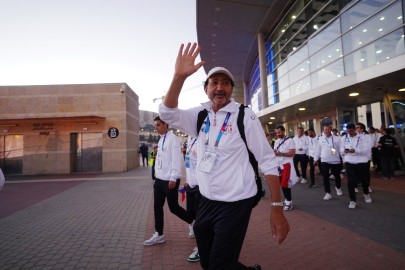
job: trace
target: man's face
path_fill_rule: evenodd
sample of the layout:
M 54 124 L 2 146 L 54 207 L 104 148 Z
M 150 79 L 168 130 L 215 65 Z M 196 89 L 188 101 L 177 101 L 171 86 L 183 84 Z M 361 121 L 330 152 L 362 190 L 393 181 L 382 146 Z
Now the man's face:
M 353 137 L 357 135 L 356 130 L 355 128 L 349 128 L 348 127 L 347 132 L 349 135 L 349 136 Z
M 325 125 L 324 130 L 325 135 L 329 137 L 330 135 L 331 137 L 331 132 L 332 128 L 330 126 L 326 126 Z
M 358 134 L 362 134 L 364 131 L 360 125 L 356 125 L 355 128 Z
M 208 80 L 208 84 L 207 85 L 204 89 L 210 101 L 219 109 L 227 105 L 230 101 L 231 96 L 233 89 L 230 78 L 224 74 L 218 73 L 220 74 L 215 74 L 211 76 Z
M 154 121 L 154 125 L 157 132 L 161 135 L 162 135 L 166 133 L 168 129 L 168 125 L 159 120 L 155 120 L 157 121 Z
M 284 138 L 284 135 L 285 131 L 283 131 L 280 129 L 276 129 L 276 136 L 279 138 Z
M 301 137 L 303 134 L 304 133 L 303 129 L 297 129 L 297 133 L 298 137 Z
M 315 132 L 310 130 L 308 132 L 308 136 L 312 138 L 316 137 L 315 136 Z

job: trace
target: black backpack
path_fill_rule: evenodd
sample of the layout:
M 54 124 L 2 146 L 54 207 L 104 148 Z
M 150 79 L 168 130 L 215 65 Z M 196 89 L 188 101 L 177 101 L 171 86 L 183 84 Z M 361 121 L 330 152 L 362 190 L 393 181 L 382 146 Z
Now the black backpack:
M 241 137 L 245 144 L 248 151 L 249 156 L 249 160 L 252 166 L 255 173 L 255 177 L 257 188 L 257 192 L 255 196 L 254 197 L 254 202 L 253 207 L 255 207 L 259 202 L 262 197 L 264 197 L 265 193 L 263 189 L 261 178 L 259 175 L 258 164 L 258 163 L 253 154 L 249 149 L 247 145 L 244 128 L 244 123 L 245 107 L 248 107 L 243 104 L 241 104 L 239 108 L 239 111 L 237 120 L 237 124 Z M 202 126 L 202 125 L 208 114 L 208 111 L 205 109 L 198 113 L 197 128 L 197 133 L 198 135 L 200 130 Z

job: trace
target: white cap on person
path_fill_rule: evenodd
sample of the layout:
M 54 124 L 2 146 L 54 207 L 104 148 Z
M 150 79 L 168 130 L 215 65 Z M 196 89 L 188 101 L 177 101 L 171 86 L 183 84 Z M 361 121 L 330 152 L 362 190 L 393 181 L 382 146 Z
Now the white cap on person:
M 208 72 L 207 77 L 206 79 L 208 80 L 212 75 L 217 74 L 224 74 L 228 76 L 231 80 L 233 82 L 234 82 L 234 78 L 233 76 L 226 68 L 222 67 L 214 67 Z

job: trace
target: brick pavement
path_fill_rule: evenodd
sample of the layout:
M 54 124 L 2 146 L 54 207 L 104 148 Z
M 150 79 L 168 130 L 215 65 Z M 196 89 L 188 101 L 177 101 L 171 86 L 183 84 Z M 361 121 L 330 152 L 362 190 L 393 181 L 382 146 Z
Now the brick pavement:
M 32 196 L 39 197 L 24 209 L 14 207 L 3 200 L 4 196 L 18 196 L 16 186 L 30 185 L 34 188 L 34 183 L 21 179 L 23 183 L 7 183 L 5 189 L 0 192 L 0 214 L 3 208 L 10 208 L 12 212 L 0 218 L 0 269 L 184 269 L 201 269 L 198 263 L 189 263 L 186 259 L 195 244 L 195 240 L 187 238 L 188 226 L 165 209 L 165 231 L 166 243 L 150 247 L 144 247 L 141 243 L 153 233 L 153 220 L 152 187 L 148 169 L 141 168 L 125 173 L 75 177 L 71 179 L 67 176 L 54 176 L 63 185 L 69 179 L 71 184 L 60 188 L 53 193 L 37 186 Z M 373 204 L 365 204 L 358 195 L 359 208 L 353 211 L 347 209 L 348 199 L 344 180 L 344 196 L 327 202 L 322 201 L 323 191 L 322 187 L 308 190 L 307 185 L 297 184 L 293 189 L 294 210 L 286 214 L 291 226 L 291 231 L 285 243 L 278 245 L 270 236 L 268 220 L 269 200 L 267 196 L 254 210 L 241 255 L 241 261 L 247 264 L 260 263 L 263 269 L 401 269 L 405 262 L 405 214 L 403 210 L 405 205 L 405 177 L 401 176 L 394 180 L 383 180 L 373 176 L 372 185 L 374 190 L 372 194 Z M 56 183 L 50 179 L 37 184 L 43 187 Z

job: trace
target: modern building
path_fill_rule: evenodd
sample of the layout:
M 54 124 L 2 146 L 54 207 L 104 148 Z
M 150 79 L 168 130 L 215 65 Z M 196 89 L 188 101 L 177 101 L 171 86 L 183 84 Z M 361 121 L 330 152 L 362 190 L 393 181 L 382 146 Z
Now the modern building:
M 5 174 L 35 175 L 40 174 L 63 174 L 75 172 L 121 172 L 139 166 L 138 150 L 139 146 L 139 104 L 138 97 L 126 83 L 111 83 L 109 84 L 53 85 L 33 86 L 0 86 L 0 166 Z
M 347 122 L 362 122 L 368 126 L 391 126 L 395 125 L 403 130 L 405 117 L 405 59 L 404 22 L 405 0 L 244 0 L 197 0 L 197 26 L 198 42 L 202 47 L 201 58 L 207 62 L 203 68 L 207 71 L 216 66 L 223 66 L 229 69 L 235 77 L 234 97 L 236 101 L 250 105 L 258 115 L 265 129 L 269 132 L 273 131 L 276 125 L 282 124 L 293 134 L 299 125 L 305 128 L 313 127 L 319 135 L 324 124 L 329 124 L 343 131 Z

